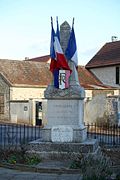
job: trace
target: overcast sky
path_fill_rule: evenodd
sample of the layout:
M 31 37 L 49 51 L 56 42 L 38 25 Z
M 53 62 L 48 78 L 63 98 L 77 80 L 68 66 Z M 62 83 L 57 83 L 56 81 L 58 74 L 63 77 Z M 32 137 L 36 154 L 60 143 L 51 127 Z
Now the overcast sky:
M 66 20 L 71 26 L 72 22 L 72 18 L 75 17 L 75 22 L 74 26 L 77 44 L 79 64 L 84 65 L 90 60 L 105 43 L 111 41 L 111 36 L 117 36 L 120 40 L 120 0 L 0 0 L 0 59 L 15 59 L 21 60 L 27 57 L 31 58 L 49 54 L 51 29 L 50 18 L 52 16 L 54 20 L 54 29 L 56 29 L 55 19 L 57 15 L 59 19 L 59 25 L 63 23 Z

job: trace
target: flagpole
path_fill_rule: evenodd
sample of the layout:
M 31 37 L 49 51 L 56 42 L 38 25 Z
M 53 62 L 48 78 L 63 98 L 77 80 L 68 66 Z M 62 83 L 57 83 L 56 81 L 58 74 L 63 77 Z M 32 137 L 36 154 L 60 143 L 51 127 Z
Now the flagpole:
M 73 18 L 72 27 L 74 27 L 74 16 Z
M 58 21 L 58 16 L 56 16 L 56 21 L 57 25 L 56 36 L 58 37 L 59 43 L 60 41 L 60 34 Z
M 58 24 L 58 16 L 56 16 L 56 21 Z

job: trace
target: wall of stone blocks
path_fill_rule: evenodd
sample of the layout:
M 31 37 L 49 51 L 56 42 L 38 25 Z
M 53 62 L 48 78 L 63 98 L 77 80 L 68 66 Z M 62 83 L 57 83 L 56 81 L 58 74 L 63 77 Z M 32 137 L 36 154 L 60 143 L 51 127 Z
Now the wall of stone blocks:
M 119 96 L 111 95 L 115 93 L 114 92 L 110 94 L 110 92 L 108 91 L 103 91 L 101 92 L 97 91 L 100 93 L 95 93 L 94 91 L 94 95 L 91 100 L 85 102 L 84 114 L 85 120 L 84 118 L 85 123 L 105 123 L 114 124 L 118 124 L 118 120 L 119 106 Z
M 10 93 L 8 92 L 10 92 L 9 89 L 10 89 L 9 86 L 2 76 L 0 74 L 0 94 L 3 94 L 4 96 L 4 114 L 0 114 L 0 122 L 9 122 L 10 111 L 9 106 Z

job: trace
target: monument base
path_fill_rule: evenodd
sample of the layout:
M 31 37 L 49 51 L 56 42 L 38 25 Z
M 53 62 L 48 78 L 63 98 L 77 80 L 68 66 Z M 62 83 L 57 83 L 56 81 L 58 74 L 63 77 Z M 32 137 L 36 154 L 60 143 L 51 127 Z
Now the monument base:
M 44 127 L 46 128 L 41 129 L 41 138 L 43 142 L 71 142 L 75 143 L 79 142 L 80 143 L 86 140 L 87 138 L 87 131 L 85 126 L 81 127 L 73 126 L 57 125 L 59 126 L 48 127 Z
M 49 142 L 42 142 L 39 140 L 34 141 L 28 144 L 28 149 L 27 153 L 31 154 L 35 154 L 41 158 L 43 159 L 50 160 L 63 160 L 67 159 L 72 160 L 76 159 L 81 153 L 95 153 L 93 154 L 99 153 L 100 147 L 99 149 L 98 142 L 98 141 L 94 139 L 92 139 L 84 141 L 84 143 L 63 143 L 57 142 L 59 143 Z

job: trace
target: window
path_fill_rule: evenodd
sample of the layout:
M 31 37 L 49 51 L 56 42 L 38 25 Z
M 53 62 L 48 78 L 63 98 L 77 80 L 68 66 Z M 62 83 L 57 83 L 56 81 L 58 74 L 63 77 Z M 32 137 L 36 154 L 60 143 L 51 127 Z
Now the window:
M 119 67 L 116 67 L 116 84 L 119 84 Z
M 4 114 L 4 95 L 2 94 L 0 94 L 0 114 Z

